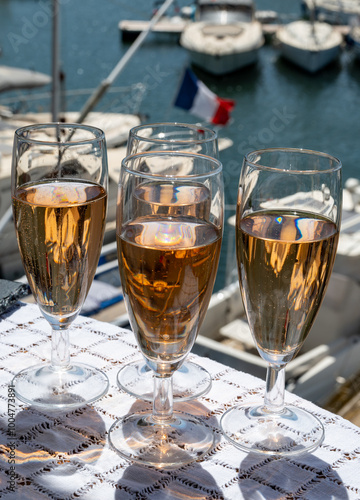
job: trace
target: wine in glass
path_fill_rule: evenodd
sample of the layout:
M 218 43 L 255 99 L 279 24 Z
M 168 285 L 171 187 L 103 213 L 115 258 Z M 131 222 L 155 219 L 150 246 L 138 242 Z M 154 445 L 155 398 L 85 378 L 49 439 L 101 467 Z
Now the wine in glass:
M 127 154 L 129 155 L 141 152 L 160 151 L 177 151 L 198 153 L 213 157 L 218 159 L 218 148 L 217 133 L 210 129 L 191 124 L 175 123 L 165 123 L 146 124 L 135 127 L 130 130 L 127 146 Z M 195 362 L 185 361 L 183 365 L 176 371 L 173 377 L 173 390 L 174 400 L 188 401 L 199 397 L 207 393 L 211 387 L 211 377 L 208 371 Z M 124 365 L 118 373 L 117 380 L 119 387 L 136 397 L 145 400 L 152 401 L 153 391 L 152 371 L 144 360 L 138 360 Z M 149 208 L 156 210 L 157 205 L 162 203 L 166 204 L 165 198 L 155 203 L 149 204 Z M 145 203 L 147 198 L 147 193 L 143 191 L 138 193 Z M 200 198 L 198 204 L 203 203 Z M 161 195 L 166 197 L 166 192 Z
M 22 371 L 14 377 L 15 392 L 18 398 L 27 404 L 46 409 L 63 409 L 74 408 L 96 400 L 106 393 L 109 384 L 107 376 L 103 372 L 85 364 L 72 363 L 69 353 L 69 327 L 80 311 L 92 282 L 98 263 L 105 227 L 108 181 L 106 145 L 103 131 L 96 128 L 73 124 L 39 124 L 18 129 L 15 133 L 12 170 L 12 205 L 18 244 L 23 264 L 32 293 L 43 315 L 52 327 L 51 364 L 36 365 Z
M 237 406 L 227 411 L 221 419 L 221 426 L 227 438 L 239 448 L 247 451 L 284 456 L 289 456 L 313 450 L 322 442 L 324 434 L 323 425 L 317 417 L 298 407 L 284 405 L 285 367 L 301 348 L 312 326 L 324 296 L 331 275 L 337 247 L 341 215 L 342 198 L 340 161 L 328 154 L 300 149 L 269 149 L 252 152 L 246 155 L 240 177 L 236 219 L 236 241 L 239 276 L 242 296 L 250 328 L 259 353 L 268 364 L 265 397 L 264 402 Z
M 173 411 L 172 376 L 181 365 L 192 347 L 207 310 L 216 276 L 222 238 L 223 222 L 223 188 L 221 163 L 216 159 L 204 155 L 174 152 L 151 152 L 132 155 L 123 160 L 118 195 L 117 234 L 119 265 L 124 295 L 131 324 L 141 351 L 154 374 L 153 383 L 153 412 L 131 414 L 114 423 L 109 432 L 109 438 L 112 445 L 122 456 L 130 460 L 151 466 L 162 467 L 175 467 L 198 459 L 210 450 L 213 444 L 213 432 L 196 418 L 184 413 Z M 146 192 L 147 202 L 142 201 Z M 149 207 L 149 202 L 158 208 Z

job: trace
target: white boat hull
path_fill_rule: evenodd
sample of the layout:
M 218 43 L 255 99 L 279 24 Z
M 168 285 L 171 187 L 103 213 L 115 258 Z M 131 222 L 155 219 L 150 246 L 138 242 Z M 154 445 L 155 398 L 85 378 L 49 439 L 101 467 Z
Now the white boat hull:
M 301 351 L 286 367 L 287 389 L 322 406 L 342 384 L 359 369 L 360 341 L 359 329 L 360 321 L 360 311 L 357 305 L 360 299 L 360 284 L 354 280 L 338 273 L 333 273 L 322 305 L 309 335 Z M 246 319 L 237 283 L 233 285 L 213 295 L 206 316 L 196 343 L 195 351 L 204 355 L 262 378 L 266 375 L 267 364 L 258 354 Z
M 260 47 L 264 44 L 264 41 L 261 24 L 256 21 L 251 22 L 242 22 L 230 24 L 215 24 L 204 22 L 200 22 L 192 23 L 185 29 L 181 38 L 181 44 L 188 52 L 191 63 L 212 74 L 219 75 L 234 72 L 257 61 L 258 51 Z
M 30 70 L 21 68 L 12 67 L 4 66 L 0 66 L 0 92 L 22 89 L 39 87 L 47 85 L 51 83 L 51 77 L 45 74 Z
M 215 75 L 221 75 L 230 73 L 257 62 L 258 56 L 258 48 L 250 51 L 242 53 L 235 53 L 221 56 L 192 51 L 188 51 L 191 63 L 208 72 Z
M 324 299 L 307 340 L 297 356 L 286 367 L 287 389 L 322 406 L 340 389 L 345 382 L 359 372 L 360 340 L 360 310 L 358 306 L 360 299 L 360 181 L 356 179 L 349 179 L 345 182 L 341 231 L 333 272 Z M 197 340 L 196 352 L 250 373 L 264 378 L 267 364 L 259 355 L 252 338 L 240 295 L 238 280 L 212 296 L 206 317 Z M 235 247 L 228 256 L 229 270 L 235 265 Z M 235 225 L 235 219 L 233 215 L 228 221 L 231 227 Z M 300 207 L 302 197 L 299 193 L 296 197 Z
M 282 56 L 296 65 L 311 73 L 315 73 L 329 64 L 336 59 L 339 54 L 343 36 L 330 25 L 325 23 L 301 21 L 296 21 L 284 26 L 279 29 L 276 34 L 279 49 Z
M 14 132 L 19 127 L 36 123 L 45 123 L 51 121 L 50 116 L 45 113 L 32 113 L 34 114 L 16 115 L 9 121 L 3 121 L 0 131 L 0 224 L 5 223 L 0 233 L 0 274 L 3 279 L 17 279 L 24 274 L 19 252 L 13 223 L 11 219 L 7 219 L 6 215 L 11 203 L 11 170 L 12 148 Z M 118 146 L 126 142 L 130 128 L 140 124 L 140 119 L 137 115 L 114 113 L 102 113 L 92 112 L 87 117 L 86 124 L 97 126 L 104 130 L 107 138 L 109 173 L 110 179 L 109 186 L 108 221 L 105 234 L 105 242 L 113 241 L 115 237 L 115 215 L 116 209 L 117 187 L 119 176 L 119 166 L 126 155 L 126 148 Z M 68 112 L 64 116 L 66 122 L 70 123 L 76 120 L 78 113 Z
M 325 67 L 336 59 L 340 51 L 340 47 L 335 47 L 327 50 L 317 51 L 312 51 L 304 50 L 291 46 L 292 45 L 281 44 L 280 50 L 283 57 L 300 67 L 311 73 L 314 73 Z

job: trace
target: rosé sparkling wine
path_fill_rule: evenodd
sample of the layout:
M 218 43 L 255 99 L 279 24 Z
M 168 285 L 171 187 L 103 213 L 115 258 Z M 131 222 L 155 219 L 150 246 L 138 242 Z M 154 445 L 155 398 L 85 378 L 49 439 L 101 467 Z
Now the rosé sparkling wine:
M 218 159 L 218 149 L 217 132 L 197 125 L 165 122 L 140 125 L 130 130 L 127 146 L 127 155 L 148 151 L 178 151 L 198 153 Z M 147 178 L 146 182 L 135 188 L 133 193 L 142 216 L 154 214 L 183 215 L 192 215 L 199 218 L 204 218 L 211 208 L 211 202 L 209 188 L 203 182 L 187 184 L 178 183 L 175 178 L 171 183 Z M 209 391 L 212 383 L 210 373 L 203 367 L 193 361 L 186 360 L 173 374 L 173 391 L 174 401 L 180 400 L 185 401 L 196 399 Z M 120 388 L 139 399 L 152 401 L 153 384 L 150 367 L 142 360 L 135 360 L 123 366 L 118 372 L 117 381 Z M 164 162 L 152 159 L 144 170 L 166 174 L 166 159 L 164 171 Z M 171 175 L 178 173 L 184 175 L 187 165 L 191 167 L 191 161 L 186 163 L 183 158 L 179 158 L 177 166 L 171 165 L 170 170 Z
M 167 370 L 171 369 L 171 365 L 183 359 L 191 347 L 204 317 L 211 297 L 221 246 L 221 233 L 217 228 L 209 223 L 190 217 L 174 217 L 158 219 L 154 215 L 135 220 L 124 226 L 118 241 L 120 268 L 124 292 L 138 340 L 142 350 L 154 363 L 169 363 Z
M 339 233 L 334 222 L 309 213 L 279 211 L 255 213 L 240 220 L 237 230 L 237 252 L 244 303 L 259 351 L 266 361 L 275 363 L 288 362 L 305 341 L 322 301 L 332 270 Z
M 221 427 L 226 438 L 242 451 L 277 456 L 291 456 L 314 451 L 324 440 L 324 425 L 317 416 L 293 404 L 285 404 L 286 366 L 300 350 L 311 329 L 325 295 L 335 260 L 340 228 L 342 200 L 342 165 L 338 159 L 326 153 L 296 148 L 269 148 L 250 152 L 244 158 L 239 183 L 236 219 L 236 251 L 241 292 L 249 326 L 259 353 L 267 365 L 265 392 L 263 400 L 241 403 L 226 411 L 221 418 Z
M 196 417 L 174 408 L 173 377 L 185 360 L 194 343 L 210 302 L 218 265 L 223 231 L 224 207 L 222 165 L 217 159 L 195 153 L 174 151 L 152 151 L 128 156 L 123 160 L 119 183 L 117 213 L 117 240 L 119 267 L 126 306 L 139 349 L 152 373 L 152 411 L 138 411 L 118 419 L 109 430 L 109 443 L 120 455 L 132 461 L 159 468 L 174 468 L 198 460 L 214 446 L 214 432 Z M 197 381 L 193 371 L 189 373 L 191 386 L 197 390 Z
M 95 273 L 101 248 L 94 242 L 99 240 L 93 236 L 103 234 L 107 197 L 104 188 L 98 185 L 81 181 L 42 182 L 23 186 L 17 189 L 13 197 L 14 217 L 20 251 L 27 277 L 33 293 L 44 314 L 51 316 L 61 315 L 64 321 L 78 311 L 82 304 Z
M 25 368 L 15 375 L 13 380 L 16 396 L 27 405 L 54 411 L 74 409 L 97 400 L 107 392 L 109 381 L 107 375 L 96 367 L 72 360 L 70 354 L 70 326 L 80 312 L 94 278 L 100 255 L 104 235 L 107 210 L 108 174 L 105 133 L 98 128 L 80 124 L 48 123 L 31 125 L 17 129 L 14 136 L 11 191 L 14 220 L 19 249 L 26 275 L 34 297 L 42 314 L 51 327 L 51 360 Z M 77 328 L 82 328 L 80 319 Z

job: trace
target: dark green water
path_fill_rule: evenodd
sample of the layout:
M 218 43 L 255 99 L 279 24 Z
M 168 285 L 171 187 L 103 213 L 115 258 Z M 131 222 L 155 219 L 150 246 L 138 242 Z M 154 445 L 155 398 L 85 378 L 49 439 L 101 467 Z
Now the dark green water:
M 252 149 L 266 147 L 300 147 L 324 151 L 339 157 L 344 164 L 344 178 L 360 176 L 358 164 L 360 129 L 359 109 L 360 97 L 360 66 L 348 51 L 344 51 L 339 61 L 315 75 L 309 75 L 280 59 L 275 47 L 269 43 L 261 49 L 258 64 L 229 76 L 215 78 L 196 70 L 198 76 L 218 95 L 236 100 L 236 107 L 232 115 L 232 123 L 218 132 L 220 136 L 229 137 L 234 141 L 233 147 L 220 154 L 224 165 L 227 205 L 233 205 L 236 200 L 237 186 L 243 155 Z M 151 0 L 137 0 L 130 2 L 123 0 L 61 0 L 61 26 L 62 36 L 61 51 L 62 67 L 65 74 L 65 88 L 70 89 L 95 88 L 109 73 L 130 45 L 121 43 L 118 27 L 120 19 L 148 19 L 151 14 L 152 4 Z M 116 81 L 115 86 L 130 86 L 141 82 L 145 91 L 139 111 L 147 116 L 147 121 L 178 121 L 196 123 L 196 118 L 172 105 L 182 72 L 187 64 L 187 53 L 177 44 L 150 37 L 136 54 Z M 48 0 L 0 0 L 0 45 L 2 49 L 1 64 L 28 67 L 51 74 L 51 19 Z M 271 9 L 297 17 L 300 13 L 300 0 L 257 0 L 259 9 Z M 116 111 L 131 111 L 135 109 L 136 93 L 131 91 L 122 102 L 113 103 L 114 96 L 108 95 L 99 105 Z M 72 102 L 67 102 L 68 109 L 76 105 Z M 84 101 L 77 101 L 77 110 Z M 189 3 L 181 0 L 180 6 Z

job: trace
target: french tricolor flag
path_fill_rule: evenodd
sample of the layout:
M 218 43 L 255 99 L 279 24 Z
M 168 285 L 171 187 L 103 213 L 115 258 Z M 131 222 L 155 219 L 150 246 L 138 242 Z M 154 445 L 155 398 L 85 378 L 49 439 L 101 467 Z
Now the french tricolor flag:
M 218 125 L 224 125 L 229 121 L 231 112 L 235 106 L 235 101 L 228 99 L 224 99 L 219 97 L 215 94 L 202 82 L 195 75 L 190 69 L 186 69 L 183 79 L 174 104 L 176 106 L 184 109 L 204 120 L 210 123 Z

